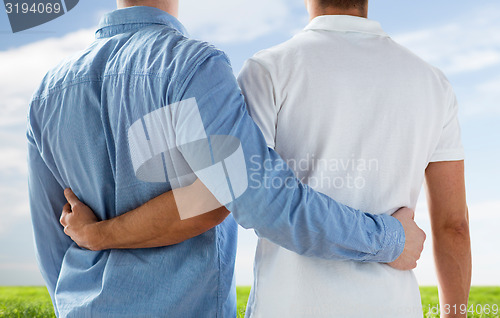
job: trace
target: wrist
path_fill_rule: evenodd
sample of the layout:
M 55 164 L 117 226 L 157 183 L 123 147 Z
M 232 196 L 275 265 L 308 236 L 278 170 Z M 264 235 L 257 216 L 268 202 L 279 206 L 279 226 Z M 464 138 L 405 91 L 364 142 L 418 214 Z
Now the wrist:
M 401 222 L 397 218 L 387 215 L 383 214 L 378 216 L 377 216 L 382 227 L 384 234 L 382 238 L 381 246 L 381 250 L 377 254 L 377 262 L 389 263 L 396 260 L 400 257 L 404 250 L 406 241 L 406 237 L 404 228 Z
M 101 221 L 88 225 L 87 228 L 87 235 L 89 244 L 89 249 L 93 251 L 99 251 L 107 249 L 106 244 L 105 246 L 106 241 L 104 237 L 105 232 L 103 228 L 105 227 L 105 222 L 107 221 Z

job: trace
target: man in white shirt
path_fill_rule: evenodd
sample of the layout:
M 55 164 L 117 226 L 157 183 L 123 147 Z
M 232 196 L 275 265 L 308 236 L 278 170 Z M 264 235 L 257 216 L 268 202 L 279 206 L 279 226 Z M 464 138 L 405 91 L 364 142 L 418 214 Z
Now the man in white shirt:
M 457 104 L 452 88 L 442 73 L 393 41 L 382 29 L 379 23 L 367 19 L 368 0 L 305 0 L 312 21 L 304 30 L 285 43 L 258 53 L 247 62 L 239 77 L 239 83 L 245 95 L 250 114 L 260 127 L 270 147 L 275 149 L 288 163 L 302 181 L 317 190 L 355 208 L 381 214 L 391 214 L 403 205 L 414 209 L 425 177 L 426 181 L 442 312 L 442 317 L 460 317 L 460 305 L 467 304 L 471 273 L 471 254 L 464 180 L 464 155 L 457 116 Z M 255 262 L 255 279 L 247 310 L 247 317 L 258 318 L 265 317 L 423 317 L 418 284 L 412 271 L 399 271 L 385 264 L 347 261 L 330 261 L 300 256 L 260 237 Z M 270 180 L 268 187 L 278 186 Z

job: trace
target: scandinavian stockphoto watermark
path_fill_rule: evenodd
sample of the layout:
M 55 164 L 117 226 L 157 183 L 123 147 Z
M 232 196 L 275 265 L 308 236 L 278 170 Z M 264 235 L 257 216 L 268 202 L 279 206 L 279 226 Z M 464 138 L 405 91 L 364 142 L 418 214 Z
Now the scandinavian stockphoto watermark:
M 297 182 L 294 175 L 284 179 L 273 174 L 274 171 L 292 169 L 298 177 L 301 182 L 307 184 L 315 189 L 339 189 L 360 190 L 365 188 L 367 184 L 367 176 L 372 173 L 377 173 L 379 170 L 379 162 L 377 158 L 362 158 L 356 154 L 343 158 L 319 158 L 314 154 L 307 154 L 299 159 L 294 158 L 274 162 L 270 159 L 262 160 L 256 156 L 250 157 L 250 164 L 249 168 L 250 172 L 250 182 L 249 187 L 253 189 L 263 187 L 269 189 L 275 189 L 285 187 L 295 188 Z
M 14 33 L 33 28 L 53 20 L 63 15 L 74 8 L 78 4 L 79 0 L 4 0 L 5 9 L 8 16 L 11 27 Z
M 272 159 L 254 156 L 245 158 L 241 142 L 237 137 L 226 135 L 209 135 L 205 130 L 196 98 L 191 98 L 155 110 L 135 121 L 128 130 L 128 140 L 132 164 L 136 178 L 144 182 L 153 183 L 170 183 L 181 220 L 200 215 L 229 204 L 244 194 L 247 189 L 276 189 L 297 187 L 297 176 L 300 181 L 316 189 L 346 189 L 361 190 L 367 186 L 367 177 L 379 171 L 379 160 L 374 158 L 362 158 L 354 153 L 348 158 L 319 158 L 313 154 L 297 159 L 283 160 L 279 158 Z M 292 169 L 296 174 L 290 172 L 287 179 L 279 171 Z
M 241 143 L 239 139 L 233 136 L 209 135 L 205 131 L 200 112 L 195 97 L 157 109 L 132 124 L 128 131 L 128 138 L 132 163 L 137 178 L 142 181 L 152 183 L 170 182 L 181 219 L 185 219 L 199 215 L 229 204 L 239 197 L 247 190 L 248 186 L 246 163 Z M 180 191 L 187 186 L 190 192 Z M 193 183 L 197 178 L 201 183 Z

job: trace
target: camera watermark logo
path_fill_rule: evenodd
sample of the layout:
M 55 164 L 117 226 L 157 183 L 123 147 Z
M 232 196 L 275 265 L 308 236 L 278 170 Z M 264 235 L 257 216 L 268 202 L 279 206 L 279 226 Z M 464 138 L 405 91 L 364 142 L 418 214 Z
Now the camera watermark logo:
M 5 7 L 10 23 L 12 30 L 14 33 L 33 28 L 53 20 L 63 15 L 72 9 L 78 4 L 79 0 L 4 0 Z
M 153 183 L 169 182 L 172 188 L 181 219 L 193 217 L 213 210 L 231 203 L 243 194 L 248 189 L 248 183 L 246 163 L 241 143 L 239 139 L 233 136 L 207 135 L 202 120 L 195 97 L 153 111 L 134 123 L 128 130 L 128 138 L 133 167 L 137 178 L 142 181 Z

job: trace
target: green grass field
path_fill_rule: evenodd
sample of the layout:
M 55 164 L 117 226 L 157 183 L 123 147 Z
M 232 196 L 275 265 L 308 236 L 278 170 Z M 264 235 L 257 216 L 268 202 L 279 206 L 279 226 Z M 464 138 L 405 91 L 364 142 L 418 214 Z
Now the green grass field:
M 44 287 L 0 287 L 0 317 L 24 317 L 29 318 L 54 317 L 52 306 L 48 293 Z M 475 314 L 469 314 L 468 317 L 479 318 L 500 318 L 498 307 L 500 307 L 500 287 L 473 287 L 471 291 L 470 304 L 474 306 Z M 422 300 L 425 316 L 427 318 L 439 317 L 439 315 L 429 312 L 429 308 L 435 307 L 438 303 L 437 289 L 434 287 L 421 287 Z M 250 287 L 237 287 L 238 299 L 238 318 L 243 318 L 248 297 L 250 291 Z M 476 313 L 481 307 L 483 311 L 488 307 L 491 313 Z M 491 311 L 493 305 L 497 306 L 497 313 L 493 314 Z

